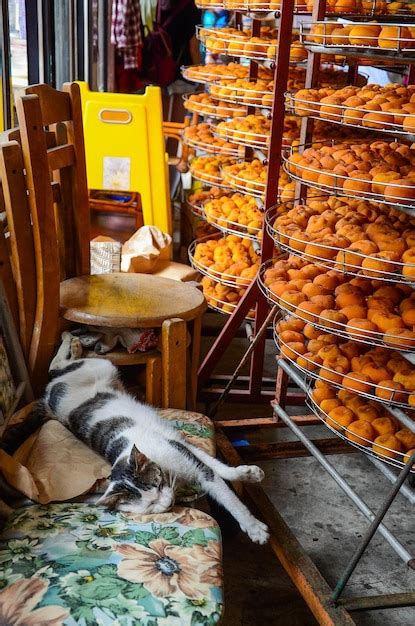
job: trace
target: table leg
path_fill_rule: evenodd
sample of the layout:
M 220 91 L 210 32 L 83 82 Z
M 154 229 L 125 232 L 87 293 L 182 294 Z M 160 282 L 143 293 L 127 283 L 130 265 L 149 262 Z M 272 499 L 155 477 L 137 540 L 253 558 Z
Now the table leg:
M 146 364 L 146 399 L 147 403 L 158 408 L 162 406 L 162 365 L 160 356 L 154 356 L 149 358 Z
M 186 370 L 187 330 L 185 321 L 175 318 L 163 322 L 162 329 L 162 408 L 169 408 L 186 409 Z
M 190 386 L 191 390 L 190 399 L 189 410 L 196 410 L 197 392 L 197 384 L 198 386 L 197 374 L 199 365 L 201 344 L 202 317 L 198 316 L 193 322 L 191 349 L 190 379 Z

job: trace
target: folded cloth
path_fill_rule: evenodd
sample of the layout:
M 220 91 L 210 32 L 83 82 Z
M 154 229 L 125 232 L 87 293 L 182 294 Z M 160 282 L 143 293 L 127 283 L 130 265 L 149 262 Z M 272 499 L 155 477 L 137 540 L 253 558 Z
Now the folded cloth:
M 158 345 L 158 337 L 155 329 L 143 329 L 113 328 L 87 326 L 71 331 L 71 334 L 79 337 L 82 347 L 88 349 L 93 350 L 98 354 L 104 354 L 109 352 L 115 348 L 118 343 L 125 347 L 129 354 L 133 354 L 136 352 L 145 352 L 156 349 Z

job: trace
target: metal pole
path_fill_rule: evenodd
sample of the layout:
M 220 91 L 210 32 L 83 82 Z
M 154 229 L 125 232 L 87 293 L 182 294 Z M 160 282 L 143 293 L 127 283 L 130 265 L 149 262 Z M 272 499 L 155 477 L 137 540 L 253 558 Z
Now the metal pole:
M 11 62 L 10 39 L 8 0 L 1 0 L 0 23 L 0 41 L 1 51 L 2 73 L 2 99 L 4 126 L 4 130 L 11 128 L 12 124 L 11 105 Z
M 234 383 L 258 343 L 266 331 L 269 324 L 275 315 L 278 309 L 276 304 L 269 312 L 265 320 L 255 336 L 251 341 L 249 346 L 222 393 L 209 413 L 209 417 L 213 418 L 216 415 L 219 408 L 226 398 Z
M 403 483 L 407 477 L 415 461 L 415 452 L 413 452 L 409 460 L 398 476 L 390 491 L 362 539 L 360 545 L 352 557 L 343 574 L 337 583 L 332 596 L 333 600 L 336 602 L 341 594 L 374 535 L 380 526 L 381 522 L 395 499 Z M 415 569 L 415 558 L 406 564 Z
M 273 404 L 274 409 L 278 415 L 287 425 L 290 429 L 300 440 L 313 456 L 324 468 L 346 494 L 355 504 L 367 519 L 371 521 L 375 520 L 375 514 L 327 460 L 323 454 L 318 449 L 308 438 L 300 428 L 296 425 L 282 408 L 275 404 Z M 414 567 L 415 562 L 412 556 L 400 542 L 396 538 L 383 524 L 378 524 L 379 531 L 389 544 L 407 565 Z M 306 391 L 306 386 L 302 378 L 281 358 L 278 362 L 281 367 L 302 390 Z

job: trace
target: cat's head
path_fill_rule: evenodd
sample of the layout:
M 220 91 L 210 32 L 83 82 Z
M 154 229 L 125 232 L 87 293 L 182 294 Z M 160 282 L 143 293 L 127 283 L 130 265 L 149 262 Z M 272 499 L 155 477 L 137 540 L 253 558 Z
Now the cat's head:
M 113 467 L 108 488 L 98 502 L 112 509 L 140 514 L 162 513 L 170 509 L 174 503 L 174 490 L 170 485 L 168 478 L 159 466 L 150 460 L 134 446 L 129 456 L 121 460 Z

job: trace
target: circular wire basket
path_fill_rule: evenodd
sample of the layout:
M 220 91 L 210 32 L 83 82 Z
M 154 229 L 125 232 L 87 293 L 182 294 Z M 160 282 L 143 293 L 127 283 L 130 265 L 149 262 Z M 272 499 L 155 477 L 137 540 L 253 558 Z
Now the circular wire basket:
M 394 261 L 387 259 L 379 259 L 361 252 L 338 247 L 322 242 L 302 239 L 300 234 L 289 234 L 281 232 L 274 224 L 278 209 L 274 205 L 265 214 L 266 229 L 278 247 L 288 253 L 307 260 L 323 268 L 352 276 L 396 284 L 401 283 L 415 287 L 415 263 L 404 263 L 400 261 Z M 373 263 L 381 263 L 383 267 L 378 268 L 363 266 L 367 261 Z M 292 203 L 282 203 L 279 207 L 286 205 L 288 209 L 292 207 Z
M 395 467 L 402 469 L 405 465 L 404 457 L 406 453 L 396 451 L 381 445 L 377 444 L 378 453 L 372 449 L 373 442 L 360 435 L 357 438 L 365 443 L 361 444 L 350 439 L 350 435 L 357 437 L 350 429 L 339 424 L 319 407 L 312 397 L 312 391 L 310 381 L 307 381 L 308 387 L 306 404 L 311 410 L 323 423 L 329 429 L 340 438 L 369 456 L 376 458 Z M 411 473 L 415 472 L 415 466 L 412 466 Z
M 269 132 L 258 132 L 232 129 L 232 125 L 227 122 L 223 122 L 213 129 L 213 134 L 218 137 L 231 141 L 239 145 L 251 147 L 264 150 L 268 149 L 270 136 Z M 285 140 L 285 147 L 289 145 Z
M 320 189 L 330 195 L 337 195 L 351 197 L 386 204 L 394 207 L 398 207 L 409 215 L 415 216 L 415 180 L 413 190 L 414 198 L 412 199 L 398 195 L 402 189 L 409 188 L 406 186 L 388 182 L 375 182 L 376 186 L 381 189 L 391 188 L 396 190 L 397 195 L 393 199 L 388 199 L 383 195 L 385 194 L 367 190 L 367 187 L 372 187 L 372 181 L 366 179 L 347 176 L 336 174 L 332 171 L 313 168 L 308 165 L 292 164 L 289 160 L 290 156 L 299 148 L 301 153 L 303 148 L 309 148 L 312 144 L 304 144 L 290 149 L 286 149 L 282 151 L 283 168 L 290 178 L 312 188 Z M 358 188 L 359 184 L 365 190 L 351 189 L 350 188 L 344 189 L 344 185 L 346 181 L 353 181 Z M 314 179 L 322 175 L 326 175 L 331 184 L 327 184 Z M 335 145 L 335 143 L 319 142 L 320 146 L 327 145 Z M 311 174 L 312 180 L 309 179 Z M 308 178 L 304 177 L 308 174 Z
M 402 136 L 410 141 L 415 141 L 415 114 L 404 113 L 406 112 L 392 114 L 387 111 L 378 111 L 356 107 L 346 107 L 341 104 L 322 104 L 318 101 L 307 100 L 303 98 L 299 98 L 292 92 L 285 93 L 287 110 L 292 114 L 324 121 L 340 125 L 346 128 L 353 128 L 366 131 L 372 130 L 378 132 Z M 362 114 L 361 123 L 354 122 L 352 117 L 345 120 L 344 115 L 351 111 L 357 112 Z M 409 132 L 403 128 L 405 126 L 413 131 Z M 320 110 L 323 105 L 325 110 L 322 114 Z
M 213 173 L 209 172 L 205 172 L 205 170 L 198 168 L 196 164 L 192 161 L 189 166 L 189 169 L 194 179 L 204 183 L 210 186 L 218 187 L 224 189 L 230 189 L 230 186 L 223 179 L 222 175 L 221 170 Z M 232 161 L 229 159 L 230 163 Z
M 243 224 L 239 222 L 231 220 L 225 216 L 218 215 L 214 215 L 205 208 L 209 201 L 209 199 L 203 203 L 204 217 L 208 223 L 212 225 L 216 228 L 227 234 L 231 234 L 258 242 L 261 238 L 262 234 L 262 225 L 258 227 L 247 224 Z
M 225 9 L 238 11 L 255 18 L 267 17 L 271 12 L 271 16 L 278 16 L 281 9 L 281 2 L 277 0 L 224 0 L 223 5 Z M 310 12 L 307 8 L 306 4 L 300 1 L 295 1 L 294 14 L 310 14 Z
M 209 143 L 204 141 L 198 137 L 189 137 L 189 136 L 185 129 L 182 138 L 184 144 L 203 154 L 217 154 L 242 158 L 243 156 L 243 148 L 234 143 L 233 144 L 222 137 L 218 136 L 212 132 L 212 139 L 222 139 L 224 145 L 220 145 L 220 141 Z M 191 126 L 186 128 L 192 128 Z
M 191 82 L 208 85 L 219 80 L 236 80 L 239 78 L 247 78 L 249 73 L 249 68 L 236 63 L 230 63 L 232 64 L 222 65 L 217 64 L 182 66 L 181 69 L 182 77 Z
M 354 56 L 385 59 L 404 63 L 414 59 L 415 40 L 408 33 L 408 27 L 404 24 L 398 24 L 390 22 L 383 22 L 379 24 L 379 28 L 389 27 L 395 29 L 396 35 L 382 37 L 381 41 L 384 45 L 382 48 L 379 44 L 378 39 L 379 34 L 352 35 L 354 41 L 338 45 L 339 37 L 348 38 L 348 31 L 333 34 L 332 31 L 342 26 L 339 22 L 321 21 L 316 21 L 311 23 L 300 25 L 300 41 L 311 52 L 324 54 L 331 53 L 344 56 Z M 376 24 L 354 22 L 346 26 L 366 28 L 375 27 Z
M 212 236 L 193 241 L 188 248 L 188 254 L 190 262 L 193 268 L 214 281 L 228 287 L 240 289 L 241 288 L 247 288 L 255 278 L 247 278 L 226 273 L 227 272 L 220 272 L 205 265 L 200 262 L 195 260 L 195 251 L 197 245 L 206 241 L 221 237 L 219 236 Z
M 237 31 L 229 32 L 219 28 L 208 28 L 201 26 L 197 26 L 196 35 L 209 53 L 223 55 L 229 57 L 241 58 L 248 59 L 263 63 L 272 69 L 271 65 L 275 60 L 277 51 L 278 43 L 276 38 L 258 37 L 252 37 L 244 31 Z M 292 43 L 290 51 L 290 64 L 295 65 L 303 63 L 307 59 L 307 54 L 303 44 L 299 40 Z
M 304 312 L 281 296 L 276 296 L 265 283 L 264 278 L 265 271 L 273 266 L 274 260 L 270 260 L 261 265 L 257 277 L 258 284 L 262 292 L 269 302 L 273 305 L 277 304 L 285 313 L 306 323 L 326 333 L 333 334 L 344 339 L 374 346 L 378 346 L 410 353 L 415 351 L 415 338 L 410 340 L 410 345 L 406 345 L 402 343 L 402 337 L 393 333 L 393 329 L 387 333 L 359 328 L 345 323 L 332 320 L 326 320 L 320 316 Z M 384 340 L 386 336 L 388 341 Z
M 235 118 L 235 117 L 247 115 L 247 108 L 242 106 L 233 106 L 229 103 L 222 103 L 222 105 L 218 105 L 218 103 L 205 94 L 209 98 L 209 102 L 201 102 L 193 97 L 200 94 L 184 94 L 183 97 L 185 109 L 191 112 L 211 118 L 220 119 Z
M 234 312 L 238 305 L 239 301 L 234 303 L 226 302 L 215 297 L 211 295 L 205 295 L 209 308 L 216 312 L 226 315 L 230 315 Z M 255 310 L 251 309 L 245 319 L 249 321 L 255 321 Z
M 239 86 L 227 81 L 225 82 L 220 80 L 209 85 L 209 92 L 212 98 L 221 102 L 230 103 L 238 105 L 253 106 L 267 110 L 272 109 L 273 91 L 273 83 L 269 82 L 267 90 L 257 85 L 263 85 L 263 81 L 246 81 L 252 88 L 250 89 L 245 86 Z
M 354 391 L 340 382 L 335 382 L 332 378 L 337 376 L 354 380 L 353 376 L 353 372 L 342 374 L 322 364 L 316 363 L 310 359 L 307 360 L 313 368 L 307 369 L 298 363 L 297 359 L 304 356 L 282 341 L 274 325 L 274 342 L 276 346 L 280 351 L 285 348 L 285 352 L 283 352 L 283 358 L 287 360 L 305 376 L 312 379 L 327 382 L 336 389 L 344 389 L 348 391 Z M 357 392 L 360 396 L 364 397 L 370 400 L 378 402 L 387 406 L 391 405 L 398 408 L 409 409 L 408 399 L 410 395 L 414 395 L 414 392 L 404 391 L 400 391 L 384 386 L 371 383 L 370 385 L 374 391 L 379 390 L 390 396 L 383 398 L 378 396 L 374 393 L 361 391 Z M 291 358 L 286 354 L 292 352 L 296 358 Z

